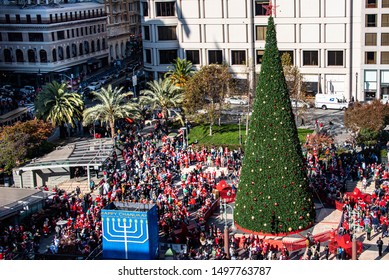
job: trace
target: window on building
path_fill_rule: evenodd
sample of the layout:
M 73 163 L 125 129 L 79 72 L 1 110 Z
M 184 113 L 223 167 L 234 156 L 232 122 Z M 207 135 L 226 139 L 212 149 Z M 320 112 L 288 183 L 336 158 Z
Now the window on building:
M 34 50 L 30 49 L 27 51 L 28 61 L 28 62 L 33 63 L 37 62 L 36 61 L 36 54 Z
M 57 60 L 57 50 L 55 49 L 53 49 L 52 54 L 53 62 L 56 62 Z
M 15 14 L 15 19 L 16 23 L 21 23 L 21 19 L 19 14 L 17 14 L 16 16 Z
M 75 33 L 73 28 L 71 31 L 72 35 L 72 39 L 73 38 L 75 37 Z
M 145 63 L 149 64 L 153 63 L 152 62 L 151 50 L 149 49 L 145 49 Z
M 173 62 L 177 57 L 177 50 L 175 49 L 173 50 L 159 50 L 159 54 L 160 64 L 172 64 Z
M 148 2 L 141 2 L 143 12 L 143 16 L 147 17 L 149 15 L 148 8 Z
M 158 26 L 158 40 L 162 41 L 167 40 L 177 40 L 176 30 L 176 26 Z
M 376 64 L 376 52 L 365 52 L 365 64 Z
M 231 64 L 234 65 L 245 65 L 246 63 L 246 52 L 243 50 L 235 50 L 231 51 Z
M 42 50 L 39 51 L 40 61 L 42 63 L 47 63 L 48 59 L 47 58 L 47 53 L 46 51 L 42 49 Z
M 149 41 L 150 39 L 150 28 L 149 26 L 145 26 L 143 27 L 144 33 L 144 40 Z
M 57 40 L 64 40 L 65 38 L 65 34 L 64 30 L 60 31 L 57 31 Z
M 223 54 L 222 50 L 208 50 L 208 64 L 222 64 L 223 62 Z
M 328 66 L 343 66 L 344 62 L 343 61 L 343 51 L 328 51 Z
M 10 19 L 10 15 L 8 14 L 5 15 L 6 21 L 6 23 L 10 23 L 11 22 Z
M 377 34 L 375 33 L 365 33 L 365 46 L 376 46 L 377 44 Z
M 23 41 L 23 37 L 22 33 L 18 32 L 9 32 L 8 35 L 8 41 L 16 42 L 15 41 L 21 42 Z
M 264 56 L 264 50 L 257 50 L 256 53 L 256 62 L 258 65 L 262 64 L 263 54 Z
M 365 70 L 364 77 L 364 85 L 365 101 L 372 100 L 376 98 L 377 84 L 377 71 L 373 70 Z
M 269 5 L 269 0 L 256 0 L 255 3 L 255 16 L 265 16 L 267 11 L 265 8 L 265 6 Z
M 63 13 L 60 13 L 60 19 L 62 23 L 63 20 Z M 60 51 L 57 52 L 60 53 Z
M 288 54 L 290 58 L 290 61 L 291 65 L 294 65 L 294 53 L 295 52 L 286 50 L 283 50 L 279 51 L 279 52 L 281 60 L 284 54 Z
M 318 66 L 318 51 L 303 51 L 303 66 Z
M 389 14 L 382 14 L 381 17 L 381 26 L 384 27 L 389 27 Z
M 256 26 L 256 39 L 257 41 L 262 40 L 266 40 L 266 36 L 267 26 Z
M 0 31 L 0 42 L 3 41 L 2 38 L 2 33 Z
M 70 12 L 70 20 L 73 20 L 73 12 Z
M 81 36 L 84 36 L 84 30 L 81 26 L 80 30 L 81 32 Z
M 381 33 L 381 46 L 389 46 L 389 33 Z
M 171 2 L 156 2 L 156 13 L 157 17 L 168 17 L 175 16 L 175 1 Z
M 28 15 L 27 13 L 26 18 L 27 23 L 31 24 L 32 23 L 31 16 L 32 15 Z
M 58 14 L 55 14 L 55 22 L 58 22 Z
M 366 2 L 366 8 L 377 8 L 377 0 L 365 0 Z
M 375 14 L 367 14 L 366 17 L 365 27 L 376 27 L 377 25 L 377 15 Z
M 80 29 L 76 28 L 76 36 L 79 37 L 79 30 Z
M 24 62 L 24 55 L 22 50 L 18 49 L 15 51 L 16 57 L 16 61 L 19 62 Z
M 42 20 L 41 15 L 36 15 L 37 17 L 37 23 L 40 24 L 42 23 Z
M 85 35 L 88 35 L 88 27 L 85 27 Z
M 55 41 L 55 32 L 51 32 L 52 40 L 53 41 Z
M 70 38 L 70 30 L 68 28 L 67 33 L 67 38 Z
M 30 43 L 31 42 L 43 42 L 44 40 L 43 33 L 28 33 Z
M 53 16 L 54 15 L 50 14 L 50 23 L 53 23 Z
M 3 53 L 5 62 L 12 62 L 12 54 L 10 50 L 8 49 L 4 49 Z
M 382 8 L 389 8 L 389 0 L 382 0 Z
M 185 51 L 186 57 L 186 59 L 191 62 L 193 63 L 191 64 L 200 64 L 200 51 L 198 50 L 187 50 Z
M 389 52 L 381 52 L 381 64 L 389 64 Z

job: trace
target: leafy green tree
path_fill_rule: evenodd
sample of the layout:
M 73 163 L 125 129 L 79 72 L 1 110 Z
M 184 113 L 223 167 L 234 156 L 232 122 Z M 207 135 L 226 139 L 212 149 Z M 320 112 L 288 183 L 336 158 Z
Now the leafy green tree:
M 46 144 L 47 139 L 51 135 L 53 128 L 50 123 L 40 120 L 31 120 L 24 122 L 18 122 L 11 126 L 3 127 L 0 132 L 0 167 L 2 167 L 6 173 L 11 173 L 12 169 L 30 159 L 41 155 L 42 146 Z
M 131 92 L 123 93 L 123 88 L 116 88 L 112 89 L 112 85 L 108 85 L 108 88 L 101 88 L 100 92 L 93 91 L 94 98 L 92 98 L 100 103 L 92 107 L 86 109 L 83 113 L 83 121 L 84 125 L 88 125 L 93 123 L 98 120 L 110 127 L 112 139 L 115 135 L 115 123 L 117 119 L 132 118 L 136 119 L 140 117 L 139 105 L 135 103 L 128 98 L 134 94 Z
M 140 104 L 150 106 L 150 110 L 160 109 L 165 120 L 165 133 L 168 134 L 168 119 L 174 111 L 182 125 L 184 125 L 183 117 L 179 110 L 182 106 L 183 98 L 183 94 L 179 87 L 175 85 L 168 79 L 160 79 L 158 80 L 151 81 L 147 83 L 148 89 L 142 91 L 142 95 L 140 98 Z
M 178 56 L 178 58 L 174 60 L 172 65 L 168 67 L 169 71 L 165 73 L 164 78 L 169 78 L 171 82 L 175 85 L 180 88 L 185 88 L 187 81 L 189 80 L 193 73 L 193 63 L 185 59 L 180 59 Z
M 291 98 L 295 99 L 296 105 L 292 103 L 292 107 L 295 108 L 295 112 L 297 116 L 299 116 L 303 118 L 307 108 L 302 107 L 298 108 L 297 105 L 297 101 L 307 101 L 306 87 L 305 87 L 303 75 L 301 73 L 298 67 L 293 65 L 291 57 L 289 53 L 285 52 L 281 56 L 281 60 L 283 67 L 285 78 L 289 92 Z
M 74 127 L 76 120 L 81 120 L 84 107 L 84 103 L 80 94 L 72 92 L 68 92 L 66 83 L 61 84 L 55 81 L 45 84 L 42 90 L 38 95 L 35 102 L 36 116 L 40 119 L 52 122 L 53 127 L 60 126 L 60 137 L 64 138 L 66 134 L 65 131 L 65 124 L 69 124 Z
M 372 145 L 376 144 L 382 130 L 389 122 L 389 105 L 383 104 L 378 100 L 375 100 L 369 104 L 362 104 L 358 102 L 351 107 L 346 110 L 345 115 L 345 126 L 355 133 L 356 142 L 360 144 L 363 143 L 367 145 Z
M 185 110 L 190 114 L 194 114 L 199 110 L 205 110 L 210 126 L 210 135 L 212 135 L 212 128 L 217 118 L 220 118 L 221 112 L 224 105 L 224 99 L 229 91 L 233 90 L 233 81 L 232 76 L 228 69 L 228 65 L 210 64 L 212 65 L 204 66 L 188 80 L 185 90 L 184 103 Z
M 262 66 L 257 86 L 257 90 L 250 122 L 249 134 L 246 141 L 245 156 L 243 162 L 235 207 L 235 221 L 241 227 L 251 231 L 267 233 L 286 233 L 307 228 L 313 224 L 315 216 L 315 212 L 311 193 L 308 188 L 307 174 L 295 124 L 288 90 L 283 71 L 277 45 L 276 32 L 273 18 L 269 16 L 265 49 Z

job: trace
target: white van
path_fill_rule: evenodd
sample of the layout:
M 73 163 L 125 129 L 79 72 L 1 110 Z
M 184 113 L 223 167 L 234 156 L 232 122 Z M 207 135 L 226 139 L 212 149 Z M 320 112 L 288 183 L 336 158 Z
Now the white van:
M 330 94 L 316 94 L 315 99 L 315 108 L 320 108 L 324 110 L 328 109 L 332 109 L 345 110 L 348 108 L 348 104 L 346 100 L 345 100 L 343 96 L 341 96 Z

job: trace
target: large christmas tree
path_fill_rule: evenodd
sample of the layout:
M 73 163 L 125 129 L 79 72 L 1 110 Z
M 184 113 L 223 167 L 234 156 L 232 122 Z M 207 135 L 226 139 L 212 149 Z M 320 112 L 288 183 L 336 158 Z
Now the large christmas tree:
M 273 18 L 269 17 L 267 29 L 265 50 L 252 113 L 241 174 L 235 207 L 234 217 L 238 226 L 250 231 L 276 234 L 297 231 L 308 227 L 314 223 L 315 213 L 312 196 L 308 189 L 307 175 L 303 159 L 301 147 L 299 141 L 286 82 L 277 45 L 276 32 Z

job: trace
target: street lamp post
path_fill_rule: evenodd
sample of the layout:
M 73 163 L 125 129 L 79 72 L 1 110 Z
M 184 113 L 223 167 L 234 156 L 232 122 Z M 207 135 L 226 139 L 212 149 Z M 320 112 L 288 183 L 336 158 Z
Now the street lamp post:
M 355 73 L 356 78 L 355 87 L 355 102 L 357 100 L 358 88 L 358 72 Z
M 249 94 L 247 109 L 246 124 L 246 136 L 248 136 L 249 125 L 249 121 L 250 107 L 250 96 Z
M 73 91 L 73 75 L 72 73 L 70 77 L 65 74 L 61 74 L 61 75 L 66 77 L 66 78 L 70 79 L 71 88 Z
M 137 66 L 138 65 L 134 65 L 132 73 L 132 80 L 134 92 L 134 98 L 136 98 L 136 92 L 137 80 L 137 76 L 135 74 L 135 70 Z
M 188 122 L 186 118 L 185 120 L 186 134 L 186 142 L 187 148 L 189 143 L 188 140 L 188 135 L 189 131 L 188 126 Z
M 239 143 L 241 146 L 242 142 L 241 127 L 241 119 L 239 116 L 238 122 L 239 120 L 238 126 L 239 124 Z
M 231 210 L 233 216 L 233 208 L 232 206 L 227 204 L 226 201 L 226 199 L 222 200 L 222 198 L 220 198 L 220 213 L 224 220 L 224 249 L 228 259 L 229 258 L 231 257 L 229 253 L 229 231 L 227 217 L 227 208 L 228 206 Z M 235 227 L 233 218 L 232 217 L 232 225 L 231 227 L 234 231 Z

